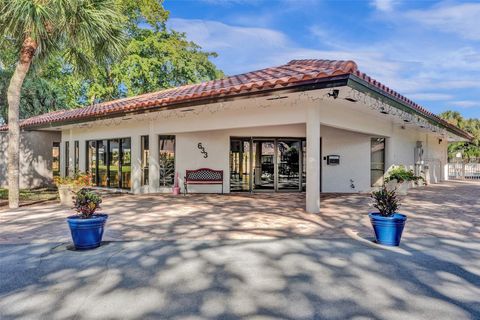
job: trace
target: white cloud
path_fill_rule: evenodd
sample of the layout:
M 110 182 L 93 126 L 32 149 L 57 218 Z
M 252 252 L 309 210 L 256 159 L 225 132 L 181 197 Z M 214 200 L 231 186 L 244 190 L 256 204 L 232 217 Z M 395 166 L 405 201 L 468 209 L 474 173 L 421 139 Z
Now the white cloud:
M 460 101 L 454 101 L 450 102 L 450 104 L 456 107 L 464 108 L 468 108 L 480 106 L 480 103 L 477 101 L 464 100 Z
M 438 31 L 454 33 L 466 39 L 476 40 L 480 40 L 480 23 L 479 19 L 480 15 L 480 3 L 463 3 L 465 4 L 451 5 L 444 5 L 428 10 L 416 10 L 410 12 L 405 16 L 416 22 L 433 28 Z
M 355 60 L 361 70 L 393 89 L 412 99 L 423 102 L 431 101 L 441 105 L 465 108 L 473 106 L 471 99 L 480 92 L 480 83 L 477 78 L 480 73 L 480 47 L 467 43 L 437 41 L 431 40 L 431 32 L 419 25 L 412 22 L 407 30 L 402 26 L 393 24 L 393 29 L 389 36 L 378 41 L 369 43 L 335 37 L 331 37 L 332 28 L 324 28 L 320 25 L 311 27 L 309 31 L 325 49 L 307 48 L 299 45 L 284 33 L 271 28 L 238 26 L 212 20 L 200 20 L 172 19 L 169 23 L 173 29 L 186 32 L 189 39 L 199 44 L 206 50 L 219 52 L 219 56 L 214 62 L 228 74 L 236 74 L 285 63 L 293 59 L 307 58 Z M 415 36 L 411 36 L 412 29 L 416 32 Z
M 399 1 L 395 0 L 373 0 L 372 2 L 371 0 L 371 5 L 375 7 L 378 10 L 384 12 L 391 12 Z

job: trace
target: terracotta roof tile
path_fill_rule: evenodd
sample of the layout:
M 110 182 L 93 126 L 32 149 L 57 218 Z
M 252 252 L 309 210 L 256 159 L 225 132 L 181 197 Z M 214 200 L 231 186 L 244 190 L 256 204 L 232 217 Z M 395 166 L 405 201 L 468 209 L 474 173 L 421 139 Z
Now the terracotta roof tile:
M 145 109 L 160 106 L 166 106 L 177 103 L 212 97 L 225 96 L 230 96 L 247 92 L 294 86 L 306 81 L 320 79 L 335 76 L 352 74 L 356 76 L 395 98 L 402 101 L 426 116 L 468 137 L 468 134 L 453 126 L 417 104 L 394 91 L 359 70 L 355 61 L 306 59 L 304 60 L 293 60 L 282 66 L 272 67 L 202 83 L 178 87 L 132 97 L 96 104 L 81 108 L 57 111 L 29 118 L 21 121 L 21 127 L 25 128 L 49 124 L 54 125 L 65 121 L 86 120 L 91 118 L 113 114 Z M 0 126 L 0 131 L 6 130 L 8 126 Z

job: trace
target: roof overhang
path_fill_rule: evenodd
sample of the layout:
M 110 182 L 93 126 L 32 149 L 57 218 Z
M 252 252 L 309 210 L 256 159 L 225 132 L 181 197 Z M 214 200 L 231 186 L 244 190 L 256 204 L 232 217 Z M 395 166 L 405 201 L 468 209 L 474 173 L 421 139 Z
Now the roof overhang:
M 88 116 L 61 121 L 49 122 L 23 127 L 22 130 L 57 130 L 64 126 L 75 124 L 92 122 L 100 120 L 115 118 L 161 111 L 170 110 L 209 104 L 227 102 L 244 99 L 256 98 L 289 93 L 316 90 L 320 89 L 348 87 L 360 92 L 389 105 L 412 115 L 424 119 L 433 125 L 443 129 L 456 136 L 457 140 L 470 141 L 474 138 L 471 135 L 439 118 L 439 117 L 414 104 L 409 100 L 397 94 L 395 96 L 386 92 L 379 87 L 351 73 L 338 75 L 301 81 L 278 87 L 263 88 L 259 90 L 253 90 L 225 95 L 212 96 L 208 97 L 197 97 L 180 101 L 157 105 L 136 108 L 131 110 Z

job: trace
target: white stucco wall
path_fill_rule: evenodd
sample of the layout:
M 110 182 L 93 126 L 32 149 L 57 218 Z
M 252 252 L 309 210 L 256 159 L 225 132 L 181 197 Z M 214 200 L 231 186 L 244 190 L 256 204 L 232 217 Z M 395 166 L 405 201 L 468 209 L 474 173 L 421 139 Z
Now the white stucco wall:
M 176 168 L 182 180 L 186 169 L 196 169 L 202 167 L 224 170 L 225 193 L 229 191 L 229 157 L 230 137 L 306 137 L 307 106 L 318 108 L 321 125 L 322 149 L 323 156 L 331 154 L 340 155 L 340 166 L 327 166 L 322 156 L 322 192 L 368 192 L 370 188 L 370 138 L 375 137 L 387 137 L 386 166 L 402 164 L 412 168 L 414 164 L 414 149 L 417 141 L 423 141 L 424 159 L 433 163 L 429 172 L 429 180 L 433 182 L 443 179 L 442 168 L 446 162 L 446 139 L 439 144 L 437 137 L 411 125 L 407 125 L 402 129 L 403 124 L 390 118 L 373 111 L 360 103 L 351 103 L 344 100 L 302 100 L 292 94 L 289 99 L 269 101 L 259 99 L 240 100 L 224 104 L 194 107 L 194 112 L 159 112 L 120 119 L 99 121 L 87 124 L 83 127 L 75 126 L 66 126 L 62 132 L 62 148 L 66 140 L 70 141 L 71 155 L 73 155 L 73 141 L 80 140 L 80 170 L 85 171 L 85 140 L 132 137 L 132 192 L 153 192 L 166 191 L 157 187 L 152 179 L 152 185 L 140 187 L 140 135 L 150 135 L 151 165 L 151 175 L 157 171 L 158 151 L 156 147 L 158 135 L 169 134 L 176 135 Z M 219 186 L 192 186 L 189 191 L 210 192 L 220 192 Z M 196 146 L 200 141 L 210 156 L 206 160 Z M 351 178 L 355 188 L 351 188 Z M 325 95 L 320 91 L 319 96 Z
M 21 132 L 20 161 L 20 188 L 33 188 L 51 184 L 53 179 L 52 168 L 52 150 L 53 142 L 59 142 L 62 135 L 58 132 L 31 131 Z M 0 187 L 8 187 L 8 175 L 7 164 L 8 160 L 7 153 L 8 141 L 6 132 L 0 132 Z
M 321 128 L 322 142 L 322 192 L 368 192 L 370 189 L 370 142 L 371 136 L 324 126 Z M 328 155 L 340 155 L 340 165 L 327 165 L 327 161 L 324 158 Z M 350 180 L 353 180 L 353 184 L 354 188 L 351 187 L 352 184 Z

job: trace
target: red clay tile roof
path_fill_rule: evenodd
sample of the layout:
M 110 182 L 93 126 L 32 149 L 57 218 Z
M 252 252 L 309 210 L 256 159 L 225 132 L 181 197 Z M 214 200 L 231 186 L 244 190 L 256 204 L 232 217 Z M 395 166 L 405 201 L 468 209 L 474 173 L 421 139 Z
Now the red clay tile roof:
M 450 128 L 459 134 L 469 138 L 468 134 L 453 126 L 422 107 L 359 71 L 357 65 L 354 61 L 333 60 L 321 60 L 311 59 L 309 60 L 293 60 L 284 65 L 268 68 L 197 84 L 183 86 L 127 98 L 96 104 L 81 108 L 57 111 L 29 118 L 21 121 L 21 127 L 26 128 L 47 125 L 55 125 L 67 121 L 81 122 L 83 120 L 147 109 L 154 107 L 164 107 L 179 103 L 200 100 L 207 98 L 227 97 L 245 93 L 253 93 L 267 90 L 287 88 L 301 85 L 311 80 L 323 79 L 343 75 L 355 75 L 389 95 L 401 101 L 427 117 Z M 0 126 L 0 131 L 7 130 L 7 126 Z

